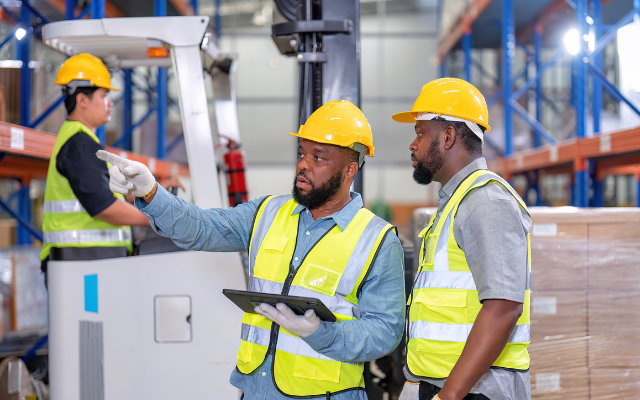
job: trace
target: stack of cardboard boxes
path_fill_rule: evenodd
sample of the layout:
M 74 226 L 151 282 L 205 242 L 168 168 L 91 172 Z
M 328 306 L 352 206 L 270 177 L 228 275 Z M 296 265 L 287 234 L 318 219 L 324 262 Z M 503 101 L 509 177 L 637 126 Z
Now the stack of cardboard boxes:
M 580 209 L 565 207 L 560 208 L 530 208 L 533 224 L 531 239 L 532 253 L 532 305 L 531 309 L 532 341 L 530 346 L 532 397 L 540 399 L 640 399 L 640 289 L 640 209 Z

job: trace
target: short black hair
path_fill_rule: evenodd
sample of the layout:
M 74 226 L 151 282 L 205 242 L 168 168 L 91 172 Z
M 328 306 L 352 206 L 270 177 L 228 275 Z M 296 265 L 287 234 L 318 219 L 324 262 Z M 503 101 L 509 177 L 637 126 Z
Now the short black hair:
M 443 123 L 443 131 L 447 126 L 452 126 L 456 132 L 458 138 L 462 140 L 463 145 L 469 154 L 473 156 L 482 156 L 482 140 L 467 126 L 465 122 L 455 121 L 447 121 L 443 119 L 434 119 Z M 483 131 L 481 132 L 485 132 L 485 128 L 479 125 L 477 126 Z
M 77 87 L 74 92 L 69 96 L 68 93 L 70 89 L 68 88 L 63 89 L 65 94 L 68 94 L 64 101 L 66 110 L 68 114 L 71 114 L 75 108 L 77 104 L 76 98 L 78 94 L 82 93 L 86 95 L 91 99 L 95 91 L 100 88 L 96 87 Z
M 360 170 L 362 166 L 359 165 L 359 156 L 359 152 L 350 148 L 344 147 L 342 147 L 344 164 L 345 166 L 350 163 L 354 161 L 358 165 L 358 169 Z

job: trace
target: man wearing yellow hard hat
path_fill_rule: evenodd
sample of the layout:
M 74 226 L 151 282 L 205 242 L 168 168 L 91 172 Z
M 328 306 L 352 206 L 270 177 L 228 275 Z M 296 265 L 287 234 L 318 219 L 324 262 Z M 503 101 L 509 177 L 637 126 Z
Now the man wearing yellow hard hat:
M 424 399 L 456 400 L 467 399 L 515 400 L 530 399 L 529 358 L 527 347 L 530 341 L 530 255 L 529 236 L 531 220 L 524 202 L 506 181 L 488 170 L 482 151 L 483 136 L 490 129 L 485 99 L 473 85 L 460 79 L 444 78 L 425 84 L 411 111 L 394 114 L 393 120 L 414 125 L 416 136 L 410 146 L 415 182 L 426 185 L 434 181 L 441 184 L 438 207 L 429 224 L 420 234 L 423 239 L 419 254 L 419 270 L 408 302 L 406 362 L 405 374 L 407 381 L 400 400 Z
M 232 372 L 231 383 L 242 391 L 245 399 L 329 398 L 338 400 L 365 399 L 363 363 L 389 354 L 401 340 L 404 320 L 404 300 L 403 251 L 393 226 L 364 208 L 360 194 L 349 191 L 352 181 L 364 162 L 364 156 L 374 156 L 371 127 L 358 107 L 347 101 L 331 101 L 314 112 L 295 135 L 300 139 L 292 195 L 262 197 L 230 209 L 203 209 L 176 197 L 159 187 L 144 165 L 101 151 L 98 157 L 113 164 L 110 170 L 112 190 L 137 197 L 135 205 L 148 217 L 157 233 L 172 238 L 177 245 L 186 249 L 206 251 L 249 252 L 250 271 L 249 291 L 319 298 L 333 313 L 339 322 L 321 321 L 311 309 L 300 317 L 282 303 L 275 307 L 262 303 L 243 317 L 236 369 Z
M 104 147 L 95 133 L 97 128 L 110 120 L 112 103 L 109 96 L 110 90 L 119 90 L 111 86 L 111 79 L 108 70 L 100 59 L 89 54 L 79 54 L 66 60 L 59 70 L 55 84 L 62 85 L 68 117 L 58 133 L 48 169 L 44 199 L 43 232 L 44 241 L 40 257 L 46 282 L 47 264 L 49 260 L 85 260 L 126 256 L 132 245 L 130 225 L 148 226 L 148 219 L 131 204 L 125 201 L 122 194 L 112 192 L 109 188 L 107 163 L 96 159 L 95 152 Z

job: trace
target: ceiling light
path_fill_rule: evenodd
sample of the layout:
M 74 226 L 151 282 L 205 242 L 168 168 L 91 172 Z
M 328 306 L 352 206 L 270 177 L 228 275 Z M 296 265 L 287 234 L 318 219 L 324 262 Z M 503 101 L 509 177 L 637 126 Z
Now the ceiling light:
M 571 29 L 565 34 L 564 39 L 564 44 L 567 50 L 570 54 L 575 55 L 580 51 L 580 39 L 579 32 L 575 29 Z
M 19 40 L 21 40 L 26 34 L 27 33 L 25 29 L 21 28 L 18 28 L 15 33 L 15 37 Z

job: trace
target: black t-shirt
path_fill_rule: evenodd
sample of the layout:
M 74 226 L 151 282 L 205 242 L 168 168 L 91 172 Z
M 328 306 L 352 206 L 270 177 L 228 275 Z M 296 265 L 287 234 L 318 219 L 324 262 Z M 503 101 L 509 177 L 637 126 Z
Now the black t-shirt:
M 109 188 L 109 174 L 106 162 L 97 158 L 95 153 L 104 148 L 84 132 L 79 132 L 67 141 L 61 148 L 56 161 L 56 167 L 59 173 L 68 180 L 75 195 L 89 215 L 93 217 L 112 205 L 117 199 Z

